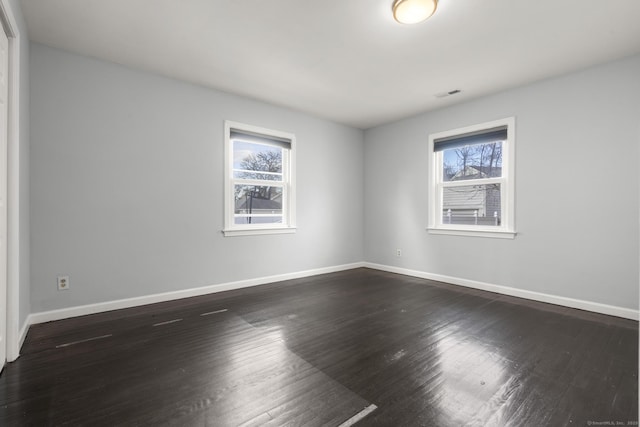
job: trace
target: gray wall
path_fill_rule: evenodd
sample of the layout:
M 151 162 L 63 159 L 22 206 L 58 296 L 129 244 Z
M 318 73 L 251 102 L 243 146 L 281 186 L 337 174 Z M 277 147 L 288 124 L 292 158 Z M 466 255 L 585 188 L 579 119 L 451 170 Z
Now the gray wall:
M 184 83 L 32 43 L 31 48 L 31 230 L 31 312 L 35 312 L 355 262 L 366 261 L 630 308 L 638 309 L 639 209 L 639 179 L 640 55 L 376 128 L 363 132 L 286 109 Z M 516 227 L 519 234 L 514 241 L 426 234 L 427 134 L 510 116 L 516 116 Z M 298 233 L 294 235 L 222 237 L 222 128 L 225 119 L 294 132 L 298 141 Z M 71 290 L 58 293 L 54 278 L 62 273 L 71 275 Z M 401 259 L 395 256 L 396 247 L 404 250 Z
M 630 58 L 382 126 L 365 131 L 365 257 L 367 261 L 634 309 L 638 309 L 639 212 L 638 208 L 639 180 L 638 165 L 640 138 L 640 55 Z M 427 138 L 429 134 L 510 116 L 516 116 L 516 227 L 519 235 L 513 240 L 433 235 L 427 234 Z M 401 259 L 395 256 L 395 248 L 403 248 Z
M 19 293 L 19 329 L 23 326 L 31 311 L 30 300 L 30 194 L 29 155 L 30 151 L 29 142 L 30 127 L 29 116 L 30 107 L 29 102 L 30 98 L 29 93 L 30 82 L 29 75 L 29 45 L 27 28 L 23 18 L 19 0 L 10 0 L 9 3 L 17 23 L 21 38 L 20 55 L 20 108 L 19 151 L 18 155 L 19 161 L 17 165 L 13 164 L 8 165 L 9 169 L 19 167 L 19 189 L 18 193 L 19 205 Z M 12 158 L 11 152 L 8 158 Z
M 134 70 L 36 44 L 31 44 L 31 92 L 32 312 L 54 309 L 362 261 L 363 257 L 363 131 L 285 109 Z M 223 121 L 227 119 L 297 134 L 297 233 L 293 235 L 222 237 L 223 222 Z M 56 275 L 70 274 L 70 290 L 62 292 L 56 290 Z

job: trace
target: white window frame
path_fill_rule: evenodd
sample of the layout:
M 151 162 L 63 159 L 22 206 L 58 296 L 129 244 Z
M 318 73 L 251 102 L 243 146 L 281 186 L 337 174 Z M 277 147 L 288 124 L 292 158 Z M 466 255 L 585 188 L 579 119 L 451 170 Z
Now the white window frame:
M 224 236 L 239 236 L 296 233 L 295 194 L 295 150 L 296 142 L 294 134 L 226 120 L 224 124 L 224 139 L 225 143 L 224 156 L 224 224 L 223 232 Z M 236 184 L 265 185 L 263 181 L 234 178 L 233 173 L 233 150 L 231 134 L 232 130 L 274 139 L 286 140 L 290 142 L 290 149 L 283 149 L 283 207 L 283 222 L 276 224 L 235 224 L 234 217 L 235 206 L 234 189 Z
M 433 134 L 429 134 L 428 157 L 429 172 L 428 179 L 429 209 L 428 214 L 428 233 L 435 234 L 513 239 L 516 235 L 515 226 L 515 184 L 514 177 L 515 155 L 515 117 L 511 117 Z M 503 126 L 507 126 L 507 140 L 502 143 L 502 177 L 486 178 L 443 183 L 443 151 L 434 151 L 435 141 L 440 139 L 466 135 L 496 128 Z M 489 226 L 454 224 L 447 224 L 443 222 L 443 187 L 469 186 L 476 184 L 501 184 L 501 209 L 502 217 L 500 226 Z

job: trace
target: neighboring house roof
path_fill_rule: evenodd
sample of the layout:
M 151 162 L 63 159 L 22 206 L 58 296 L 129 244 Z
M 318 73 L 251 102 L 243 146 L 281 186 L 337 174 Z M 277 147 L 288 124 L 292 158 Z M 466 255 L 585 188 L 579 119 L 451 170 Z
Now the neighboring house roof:
M 502 167 L 476 166 L 478 165 L 469 165 L 463 170 L 459 171 L 449 179 L 452 180 L 466 180 L 482 178 L 494 177 L 502 175 Z
M 251 202 L 245 198 L 242 201 L 242 203 L 236 205 L 236 209 L 247 210 L 251 207 L 252 210 L 282 210 L 282 202 L 278 200 L 265 199 L 261 198 L 254 197 Z

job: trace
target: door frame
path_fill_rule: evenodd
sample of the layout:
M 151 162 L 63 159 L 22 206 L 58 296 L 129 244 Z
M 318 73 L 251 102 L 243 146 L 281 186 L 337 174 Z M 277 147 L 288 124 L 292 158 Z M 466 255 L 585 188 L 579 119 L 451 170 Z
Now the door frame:
M 24 337 L 19 328 L 20 288 L 20 211 L 19 207 L 20 197 L 20 106 L 20 57 L 22 40 L 17 22 L 11 7 L 10 0 L 0 0 L 0 18 L 3 22 L 9 41 L 8 106 L 7 163 L 7 296 L 6 328 L 5 337 L 7 362 L 14 361 L 19 355 L 20 347 Z

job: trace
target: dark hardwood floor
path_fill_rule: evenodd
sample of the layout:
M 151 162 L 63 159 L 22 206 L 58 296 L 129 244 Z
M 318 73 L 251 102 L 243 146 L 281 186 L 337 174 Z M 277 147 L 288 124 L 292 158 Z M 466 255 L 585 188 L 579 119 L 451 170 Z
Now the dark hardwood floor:
M 0 426 L 106 425 L 143 426 L 173 425 L 178 426 L 337 426 L 364 411 L 357 426 L 541 426 L 638 425 L 638 322 L 518 299 L 369 269 L 355 270 L 31 326 L 20 359 L 6 366 L 0 378 Z

